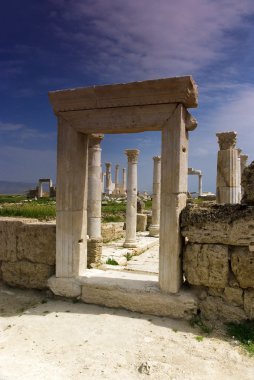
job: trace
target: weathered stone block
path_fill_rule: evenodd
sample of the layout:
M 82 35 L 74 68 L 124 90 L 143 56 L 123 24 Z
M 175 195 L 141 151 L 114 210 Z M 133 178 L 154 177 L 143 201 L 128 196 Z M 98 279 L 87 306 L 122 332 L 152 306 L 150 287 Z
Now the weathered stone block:
M 16 222 L 14 218 L 7 218 L 4 221 L 1 217 L 0 224 L 0 260 L 7 261 L 12 261 L 12 262 L 16 261 L 17 257 L 16 256 L 16 249 L 17 239 L 16 237 L 18 228 L 22 225 L 22 221 L 17 221 Z
M 56 295 L 67 297 L 72 297 L 70 298 L 78 297 L 81 293 L 81 286 L 76 279 L 72 278 L 58 278 L 54 276 L 53 276 L 51 277 L 50 277 L 47 283 L 52 292 Z
M 241 184 L 243 188 L 244 192 L 243 198 L 242 199 L 242 203 L 252 205 L 254 205 L 254 160 L 249 166 L 244 169 L 242 176 Z
M 241 306 L 243 305 L 243 290 L 239 288 L 226 287 L 224 291 L 224 297 L 226 301 L 230 304 Z
M 106 243 L 113 240 L 119 239 L 124 236 L 124 232 L 123 230 L 124 224 L 125 223 L 121 222 L 112 223 L 114 222 L 110 223 L 103 223 L 101 227 L 102 227 L 101 230 L 103 241 L 103 243 Z
M 215 288 L 223 288 L 227 285 L 228 281 L 229 268 L 228 259 L 228 247 L 224 245 L 206 244 L 188 244 L 185 249 L 184 253 L 184 257 L 183 266 L 185 275 L 189 283 L 193 285 L 202 285 Z
M 254 289 L 248 289 L 250 290 L 245 290 L 244 295 L 244 309 L 249 319 L 254 319 Z
M 91 265 L 92 264 L 96 264 L 100 262 L 102 253 L 102 239 L 88 239 L 87 242 L 87 261 L 88 269 Z
M 238 306 L 228 305 L 223 299 L 219 297 L 213 297 L 211 296 L 200 302 L 199 307 L 200 308 L 202 317 L 212 321 L 219 320 L 227 322 L 238 322 L 247 318 L 246 314 L 242 308 Z
M 21 287 L 30 288 L 42 289 L 47 287 L 47 282 L 48 278 L 52 276 L 55 270 L 54 266 L 43 264 L 32 263 L 28 261 L 20 261 L 18 262 L 3 262 L 2 267 L 3 281 L 9 285 L 13 286 L 17 286 Z
M 242 288 L 254 287 L 254 252 L 250 252 L 247 247 L 233 247 L 232 250 L 231 263 L 231 267 L 234 274 L 238 282 Z
M 19 227 L 17 237 L 17 258 L 20 260 L 28 260 L 35 263 L 39 263 L 43 264 L 54 265 L 56 256 L 56 228 L 54 224 L 37 223 L 39 224 L 25 224 Z
M 181 232 L 184 237 L 187 237 L 190 242 L 195 243 L 218 244 L 222 244 L 247 246 L 254 241 L 254 206 L 237 205 L 213 205 L 204 207 L 200 207 L 189 205 L 184 209 L 181 215 Z
M 147 216 L 146 214 L 142 214 L 138 213 L 137 216 L 137 224 L 136 231 L 138 231 L 142 232 L 146 231 L 147 225 Z

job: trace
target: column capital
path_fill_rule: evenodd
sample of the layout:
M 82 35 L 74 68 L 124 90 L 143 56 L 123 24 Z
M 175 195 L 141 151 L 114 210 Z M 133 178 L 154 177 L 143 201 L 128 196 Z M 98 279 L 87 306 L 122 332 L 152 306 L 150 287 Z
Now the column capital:
M 119 169 L 119 164 L 116 164 L 115 167 L 115 169 Z
M 93 147 L 95 145 L 99 145 L 103 139 L 104 138 L 104 134 L 92 134 L 90 135 L 89 136 L 89 147 Z
M 133 150 L 125 150 L 125 154 L 127 155 L 128 161 L 129 162 L 136 163 L 138 162 L 138 158 L 140 151 L 136 149 L 131 149 Z
M 222 150 L 231 149 L 235 148 L 236 142 L 237 132 L 231 131 L 229 132 L 216 133 L 216 135 L 218 138 L 218 143 L 221 151 Z
M 159 156 L 154 156 L 153 158 L 154 162 L 157 162 L 161 161 L 161 157 Z
M 111 163 L 105 163 L 106 169 L 110 169 L 111 167 Z

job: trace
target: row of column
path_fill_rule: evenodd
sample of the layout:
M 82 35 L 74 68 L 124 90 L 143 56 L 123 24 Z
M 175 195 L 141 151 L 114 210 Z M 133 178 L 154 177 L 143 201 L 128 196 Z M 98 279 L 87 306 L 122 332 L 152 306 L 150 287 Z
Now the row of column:
M 111 169 L 111 163 L 105 163 L 106 168 L 106 172 L 105 174 L 106 180 L 105 193 L 108 194 L 113 194 L 111 193 L 118 194 L 125 194 L 126 192 L 126 170 L 127 169 L 123 168 L 122 173 L 122 183 L 119 182 L 119 167 L 118 163 L 115 167 L 115 183 L 112 182 Z M 102 173 L 102 191 L 104 191 L 104 173 Z
M 91 135 L 89 140 L 88 167 L 89 176 L 88 187 L 88 206 L 87 213 L 88 227 L 87 232 L 90 239 L 101 239 L 101 154 L 101 149 L 100 144 L 103 138 L 103 135 Z M 126 236 L 124 244 L 125 247 L 136 247 L 137 202 L 137 167 L 139 152 L 140 151 L 135 149 L 133 150 L 125 150 L 125 154 L 127 155 L 128 163 L 127 197 L 126 222 Z M 159 236 L 160 210 L 160 194 L 161 172 L 161 161 L 159 155 L 152 158 L 154 162 L 153 181 L 152 221 L 150 228 L 150 236 Z M 110 182 L 111 174 L 109 165 L 107 162 L 108 176 L 106 177 Z M 115 179 L 118 179 L 117 172 Z

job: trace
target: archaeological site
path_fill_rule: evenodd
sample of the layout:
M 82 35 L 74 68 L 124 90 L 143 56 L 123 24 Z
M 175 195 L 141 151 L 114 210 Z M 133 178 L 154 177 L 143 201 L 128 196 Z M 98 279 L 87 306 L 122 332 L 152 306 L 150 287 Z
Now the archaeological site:
M 45 197 L 56 197 L 56 220 L 41 221 L 32 218 L 0 217 L 0 277 L 4 284 L 14 287 L 34 289 L 47 289 L 55 295 L 85 303 L 123 309 L 148 314 L 189 320 L 197 316 L 209 321 L 237 322 L 254 318 L 254 161 L 248 166 L 248 158 L 237 146 L 237 133 L 233 131 L 217 133 L 218 144 L 217 163 L 216 194 L 203 192 L 202 177 L 206 175 L 198 168 L 188 167 L 189 133 L 195 138 L 195 130 L 198 124 L 188 110 L 198 106 L 198 95 L 197 86 L 191 76 L 63 90 L 48 93 L 58 124 L 57 160 L 57 181 L 54 187 L 51 178 L 39 178 L 37 188 L 29 191 L 26 197 L 42 202 Z M 141 151 L 135 147 L 127 147 L 122 153 L 126 161 L 125 167 L 111 162 L 102 163 L 101 157 L 103 140 L 106 134 L 132 134 L 146 131 L 161 131 L 161 155 L 151 152 L 151 162 L 153 166 L 152 194 L 139 192 L 138 177 Z M 121 221 L 109 220 L 103 221 L 102 210 L 113 203 L 122 210 L 124 217 Z M 188 175 L 197 176 L 197 198 L 192 198 L 188 190 Z M 150 203 L 150 210 L 145 206 Z

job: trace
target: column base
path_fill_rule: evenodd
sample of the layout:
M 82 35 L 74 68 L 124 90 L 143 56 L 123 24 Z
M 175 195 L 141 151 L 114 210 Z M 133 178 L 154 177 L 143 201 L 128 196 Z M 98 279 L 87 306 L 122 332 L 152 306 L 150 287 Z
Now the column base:
M 160 228 L 159 225 L 150 225 L 149 228 L 149 236 L 155 237 L 159 237 L 159 232 Z
M 102 238 L 91 238 L 87 240 L 87 264 L 88 268 L 91 268 L 91 264 L 99 264 L 101 260 L 102 250 Z
M 136 248 L 137 246 L 137 242 L 135 241 L 125 241 L 123 245 L 123 247 L 128 248 Z

